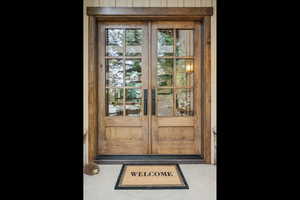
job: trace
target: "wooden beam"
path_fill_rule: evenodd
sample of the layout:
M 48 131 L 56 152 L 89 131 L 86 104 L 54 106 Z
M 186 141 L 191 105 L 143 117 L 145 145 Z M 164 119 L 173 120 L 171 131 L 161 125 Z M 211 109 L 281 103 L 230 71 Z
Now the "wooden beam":
M 120 8 L 112 7 L 87 7 L 87 15 L 92 16 L 103 16 L 101 17 L 117 16 L 121 17 L 128 16 L 212 16 L 213 14 L 213 8 L 211 7 L 190 7 L 186 8 L 164 7 L 157 8 L 159 7 L 124 7 Z
M 99 16 L 95 18 L 97 18 L 97 21 L 102 22 L 108 21 L 111 22 L 119 22 L 136 21 L 202 21 L 204 17 L 202 16 L 121 16 L 123 17 L 117 16 Z
M 204 88 L 204 114 L 203 118 L 204 122 L 203 124 L 204 136 L 204 157 L 205 163 L 210 164 L 211 164 L 211 111 L 211 17 L 205 17 L 204 20 Z
M 96 42 L 96 18 L 93 16 L 89 16 L 89 22 L 88 43 L 89 43 L 88 48 L 89 59 L 88 60 L 88 120 L 88 163 L 93 163 L 95 158 L 97 148 L 96 150 L 97 126 L 97 87 L 96 80 L 97 82 L 96 63 L 96 52 L 97 54 L 96 47 L 97 49 Z

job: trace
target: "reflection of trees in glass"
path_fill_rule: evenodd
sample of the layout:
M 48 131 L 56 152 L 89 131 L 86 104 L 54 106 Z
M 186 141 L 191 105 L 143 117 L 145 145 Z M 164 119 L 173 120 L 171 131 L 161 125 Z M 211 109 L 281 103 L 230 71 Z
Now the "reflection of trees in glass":
M 124 30 L 122 29 L 107 29 L 106 32 L 106 55 L 109 56 L 122 56 L 123 54 L 123 49 L 122 51 L 124 44 L 123 46 L 124 36 Z
M 124 30 L 122 29 L 107 29 L 106 34 L 107 32 L 106 37 L 106 44 L 109 45 L 119 46 L 123 46 L 124 34 Z
M 173 89 L 157 89 L 157 104 L 158 116 L 172 116 L 173 114 Z
M 127 102 L 138 103 L 140 102 L 142 94 L 141 96 L 141 90 L 139 89 L 127 89 L 126 92 L 127 90 L 126 95 L 126 100 Z
M 140 114 L 141 106 L 141 89 L 126 89 L 126 115 L 131 116 L 138 116 Z
M 118 116 L 123 115 L 123 110 L 125 107 L 125 115 L 130 116 L 137 116 L 140 114 L 142 98 L 142 90 L 137 88 L 133 89 L 128 89 L 123 86 L 134 87 L 142 87 L 141 76 L 142 71 L 141 66 L 141 59 L 139 58 L 135 59 L 131 58 L 127 59 L 126 56 L 142 56 L 143 29 L 113 29 L 106 29 L 106 56 L 121 56 L 124 58 L 112 59 L 106 58 L 106 87 L 122 87 L 124 88 L 111 88 L 107 89 L 106 98 L 106 111 L 107 115 L 112 116 Z M 123 59 L 125 59 L 125 67 L 124 64 Z M 126 54 L 123 53 L 125 49 Z M 123 84 L 125 80 L 126 85 Z M 126 45 L 123 43 L 126 42 Z
M 159 30 L 158 35 L 158 42 L 160 45 L 158 46 L 168 46 L 173 45 L 173 30 Z
M 192 106 L 193 91 L 190 89 L 178 89 L 176 93 L 176 115 L 179 116 L 189 116 L 193 115 L 193 104 Z
M 119 88 L 117 89 L 107 89 L 106 95 L 106 99 L 109 101 L 106 104 L 106 110 L 107 116 L 118 116 L 123 115 L 123 96 L 124 92 L 123 88 Z
M 106 77 L 107 85 L 110 86 L 119 87 L 123 85 L 123 61 L 119 59 L 110 59 L 106 61 L 108 62 L 107 66 L 107 70 L 106 71 L 108 72 Z
M 177 73 L 176 76 L 176 86 L 185 86 L 187 85 L 186 81 L 187 83 L 187 79 L 186 75 L 187 77 L 186 73 Z
M 177 29 L 176 32 L 176 56 L 192 56 L 193 54 L 193 30 L 181 30 Z
M 139 59 L 130 59 L 125 61 L 126 65 L 126 86 L 139 87 L 141 86 L 141 60 Z
M 182 37 L 185 35 L 183 34 L 182 33 L 183 30 L 178 30 L 177 28 L 176 33 L 176 46 L 175 53 L 176 51 L 176 56 L 184 56 L 184 52 L 185 52 L 183 48 L 183 44 Z
M 174 41 L 173 34 L 173 30 L 159 30 L 158 33 L 158 56 L 172 56 L 173 54 L 173 45 Z
M 143 30 L 141 29 L 126 29 L 126 55 L 129 56 L 140 56 L 142 55 L 142 51 L 143 35 Z
M 135 46 L 141 45 L 143 41 L 143 31 L 140 29 L 127 29 L 126 32 L 126 45 Z
M 173 63 L 173 59 L 158 59 L 157 68 L 157 77 L 158 85 L 161 86 L 171 86 L 172 84 Z

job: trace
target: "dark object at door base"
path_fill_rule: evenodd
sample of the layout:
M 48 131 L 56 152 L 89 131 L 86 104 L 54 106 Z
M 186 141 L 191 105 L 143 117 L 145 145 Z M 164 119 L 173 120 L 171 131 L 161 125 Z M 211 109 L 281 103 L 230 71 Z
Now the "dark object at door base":
M 84 173 L 88 175 L 95 175 L 99 173 L 100 171 L 99 166 L 97 164 L 93 163 L 90 163 L 84 166 Z
M 203 156 L 201 155 L 97 155 L 95 159 L 95 163 L 100 164 L 178 164 L 176 163 L 183 164 L 202 164 L 204 163 Z

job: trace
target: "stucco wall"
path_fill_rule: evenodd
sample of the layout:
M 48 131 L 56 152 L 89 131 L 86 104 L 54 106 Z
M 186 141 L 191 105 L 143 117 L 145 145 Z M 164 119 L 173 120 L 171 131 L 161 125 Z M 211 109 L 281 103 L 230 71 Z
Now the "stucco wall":
M 216 0 L 84 0 L 84 62 L 84 116 L 84 129 L 87 130 L 88 126 L 88 80 L 87 82 L 88 74 L 88 57 L 87 53 L 88 49 L 87 47 L 88 41 L 88 18 L 86 15 L 86 6 L 93 7 L 214 7 L 214 14 L 212 18 L 212 38 L 211 42 L 212 48 L 212 67 L 211 71 L 212 89 L 211 87 L 212 95 L 211 99 L 212 107 L 212 123 L 211 125 L 212 129 L 212 133 L 216 130 Z M 212 162 L 214 162 L 214 138 L 213 133 L 212 136 Z

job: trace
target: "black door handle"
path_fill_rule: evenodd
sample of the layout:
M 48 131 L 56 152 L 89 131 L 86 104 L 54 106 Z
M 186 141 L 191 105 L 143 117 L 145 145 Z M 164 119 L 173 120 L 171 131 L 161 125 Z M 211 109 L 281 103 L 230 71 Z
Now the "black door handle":
M 148 105 L 148 89 L 144 89 L 144 115 L 147 115 L 147 113 L 148 109 L 147 111 Z
M 151 108 L 152 106 L 152 115 L 155 115 L 156 109 L 156 98 L 155 94 L 156 96 L 155 89 L 152 89 L 152 93 L 151 96 L 152 100 L 151 104 L 152 102 Z

